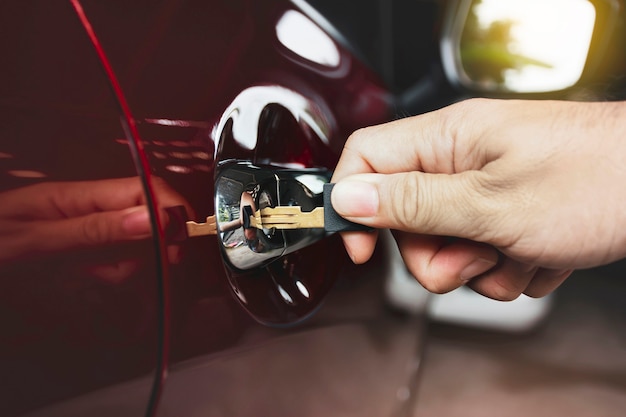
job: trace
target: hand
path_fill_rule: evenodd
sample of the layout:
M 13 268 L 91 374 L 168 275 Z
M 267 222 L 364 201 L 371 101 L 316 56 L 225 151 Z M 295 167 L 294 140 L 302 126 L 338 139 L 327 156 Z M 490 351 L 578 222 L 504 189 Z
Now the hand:
M 141 183 L 138 177 L 118 179 L 76 182 L 56 182 L 42 183 L 22 188 L 0 193 L 0 263 L 10 260 L 19 259 L 82 248 L 102 246 L 145 239 L 152 236 L 150 217 Z M 193 216 L 193 212 L 184 199 L 158 178 L 153 178 L 153 188 L 158 200 L 159 207 L 185 205 L 189 214 Z M 161 210 L 161 214 L 166 224 L 167 219 L 165 211 Z
M 523 293 L 536 298 L 550 293 L 567 278 L 573 269 L 597 266 L 626 257 L 626 103 L 589 103 L 471 99 L 431 113 L 359 130 L 349 138 L 332 179 L 336 184 L 331 201 L 338 213 L 350 220 L 375 227 L 392 228 L 407 267 L 426 288 L 442 294 L 465 284 L 482 294 L 500 300 L 511 300 Z M 343 236 L 345 247 L 355 263 L 366 262 L 374 248 L 377 234 L 347 233 Z

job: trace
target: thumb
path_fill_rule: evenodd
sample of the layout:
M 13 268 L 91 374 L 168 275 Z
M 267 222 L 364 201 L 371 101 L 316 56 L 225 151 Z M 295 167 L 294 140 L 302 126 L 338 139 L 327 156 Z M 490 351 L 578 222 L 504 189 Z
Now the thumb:
M 333 208 L 343 217 L 354 222 L 378 228 L 387 228 L 415 233 L 434 235 L 453 236 L 476 240 L 479 232 L 485 232 L 484 227 L 490 224 L 489 204 L 484 199 L 485 193 L 481 186 L 480 176 L 484 174 L 479 171 L 466 171 L 458 174 L 435 174 L 419 172 L 412 172 L 392 174 L 358 174 L 344 178 L 335 185 L 331 198 Z

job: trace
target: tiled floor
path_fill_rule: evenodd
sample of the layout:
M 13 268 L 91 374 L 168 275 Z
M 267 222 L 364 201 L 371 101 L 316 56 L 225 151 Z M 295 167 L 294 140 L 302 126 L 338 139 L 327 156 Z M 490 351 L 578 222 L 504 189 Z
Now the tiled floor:
M 474 417 L 525 417 L 562 416 L 575 417 L 626 416 L 626 262 L 599 269 L 577 272 L 557 292 L 553 310 L 544 325 L 531 334 L 521 335 L 498 334 L 441 325 L 431 325 L 427 349 L 423 364 L 421 382 L 414 417 Z

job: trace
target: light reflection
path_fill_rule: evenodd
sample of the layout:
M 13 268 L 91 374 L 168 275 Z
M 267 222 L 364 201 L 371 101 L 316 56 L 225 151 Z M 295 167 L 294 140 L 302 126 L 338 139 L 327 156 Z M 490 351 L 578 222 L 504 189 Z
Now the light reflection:
M 321 103 L 317 103 L 292 90 L 278 86 L 255 86 L 242 91 L 227 108 L 217 125 L 212 130 L 211 136 L 215 143 L 215 154 L 220 149 L 219 142 L 226 125 L 232 120 L 232 134 L 235 141 L 245 149 L 251 150 L 255 148 L 257 144 L 261 114 L 269 104 L 278 104 L 289 110 L 296 120 L 309 126 L 325 145 L 329 143 L 328 133 L 335 120 L 328 120 L 327 116 L 330 112 L 325 111 L 320 107 Z
M 167 145 L 177 147 L 184 147 L 186 148 L 190 146 L 190 143 L 187 141 L 179 140 L 175 140 L 177 141 L 173 141 L 167 142 Z
M 288 49 L 301 57 L 317 64 L 332 68 L 338 67 L 340 63 L 340 52 L 332 39 L 325 32 L 306 16 L 299 12 L 294 10 L 289 10 L 283 14 L 276 26 L 276 34 L 279 41 Z
M 8 153 L 2 152 L 0 152 L 0 159 L 10 159 L 14 158 L 14 155 Z
M 195 151 L 197 152 L 192 152 L 192 154 L 191 155 L 196 158 L 204 160 L 208 160 L 210 159 L 210 155 L 206 152 L 200 151 Z
M 193 157 L 190 153 L 184 152 L 170 152 L 169 155 L 175 158 L 180 159 L 192 159 Z
M 572 86 L 579 80 L 585 65 L 595 22 L 595 7 L 587 0 L 474 0 L 470 13 L 467 19 L 461 47 L 463 66 L 469 77 L 475 82 L 500 84 L 508 90 L 520 92 L 534 92 L 558 90 Z
M 300 281 L 296 281 L 296 286 L 302 295 L 307 298 L 310 298 L 310 294 L 308 290 L 304 284 Z
M 151 118 L 153 119 L 143 119 L 146 123 L 164 126 L 181 127 L 193 127 L 205 129 L 209 129 L 211 126 L 209 123 L 201 121 L 176 120 L 170 119 L 163 119 L 161 118 L 157 119 Z
M 209 167 L 210 166 L 204 165 L 196 165 L 192 166 L 192 169 L 198 171 L 205 172 L 209 172 L 211 171 Z
M 25 178 L 45 178 L 47 175 L 39 171 L 31 170 L 8 170 L 7 174 L 14 177 Z
M 296 180 L 304 185 L 311 191 L 315 194 L 322 194 L 324 185 L 329 182 L 328 178 L 320 175 L 306 174 L 296 176 Z
M 289 204 L 298 205 L 307 209 L 312 209 L 317 206 L 323 195 L 314 193 L 296 179 L 297 172 L 253 165 L 245 162 L 223 164 L 215 183 L 215 209 L 218 234 L 218 240 L 224 249 L 223 253 L 225 261 L 237 270 L 244 271 L 265 266 L 285 255 L 301 249 L 327 236 L 324 229 L 315 228 L 296 230 L 284 230 L 269 228 L 244 227 L 246 208 L 253 214 L 259 209 Z M 287 258 L 283 258 L 283 266 L 280 273 L 287 272 L 291 277 L 290 264 Z
M 192 169 L 188 167 L 177 165 L 170 165 L 166 166 L 166 169 L 172 172 L 180 174 L 188 174 L 192 172 Z
M 286 302 L 289 304 L 294 304 L 294 302 L 292 298 L 291 297 L 282 286 L 278 285 L 277 284 L 277 288 L 279 292 L 279 293 L 284 300 Z
M 231 281 L 231 285 L 230 285 L 233 292 L 245 306 L 247 304 L 247 300 L 245 296 L 236 285 L 234 285 Z

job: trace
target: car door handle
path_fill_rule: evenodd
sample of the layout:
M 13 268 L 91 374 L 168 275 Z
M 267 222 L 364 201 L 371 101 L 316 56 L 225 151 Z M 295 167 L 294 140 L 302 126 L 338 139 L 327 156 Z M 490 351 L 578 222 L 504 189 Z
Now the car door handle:
M 217 236 L 225 262 L 235 269 L 244 270 L 266 266 L 280 257 L 317 242 L 328 234 L 324 227 L 323 216 L 320 223 L 319 211 L 324 208 L 324 186 L 329 183 L 332 172 L 325 169 L 288 169 L 271 166 L 260 166 L 247 162 L 230 161 L 221 164 L 217 172 L 215 190 L 216 222 Z M 305 222 L 298 226 L 297 212 L 310 220 L 312 216 L 313 223 Z

